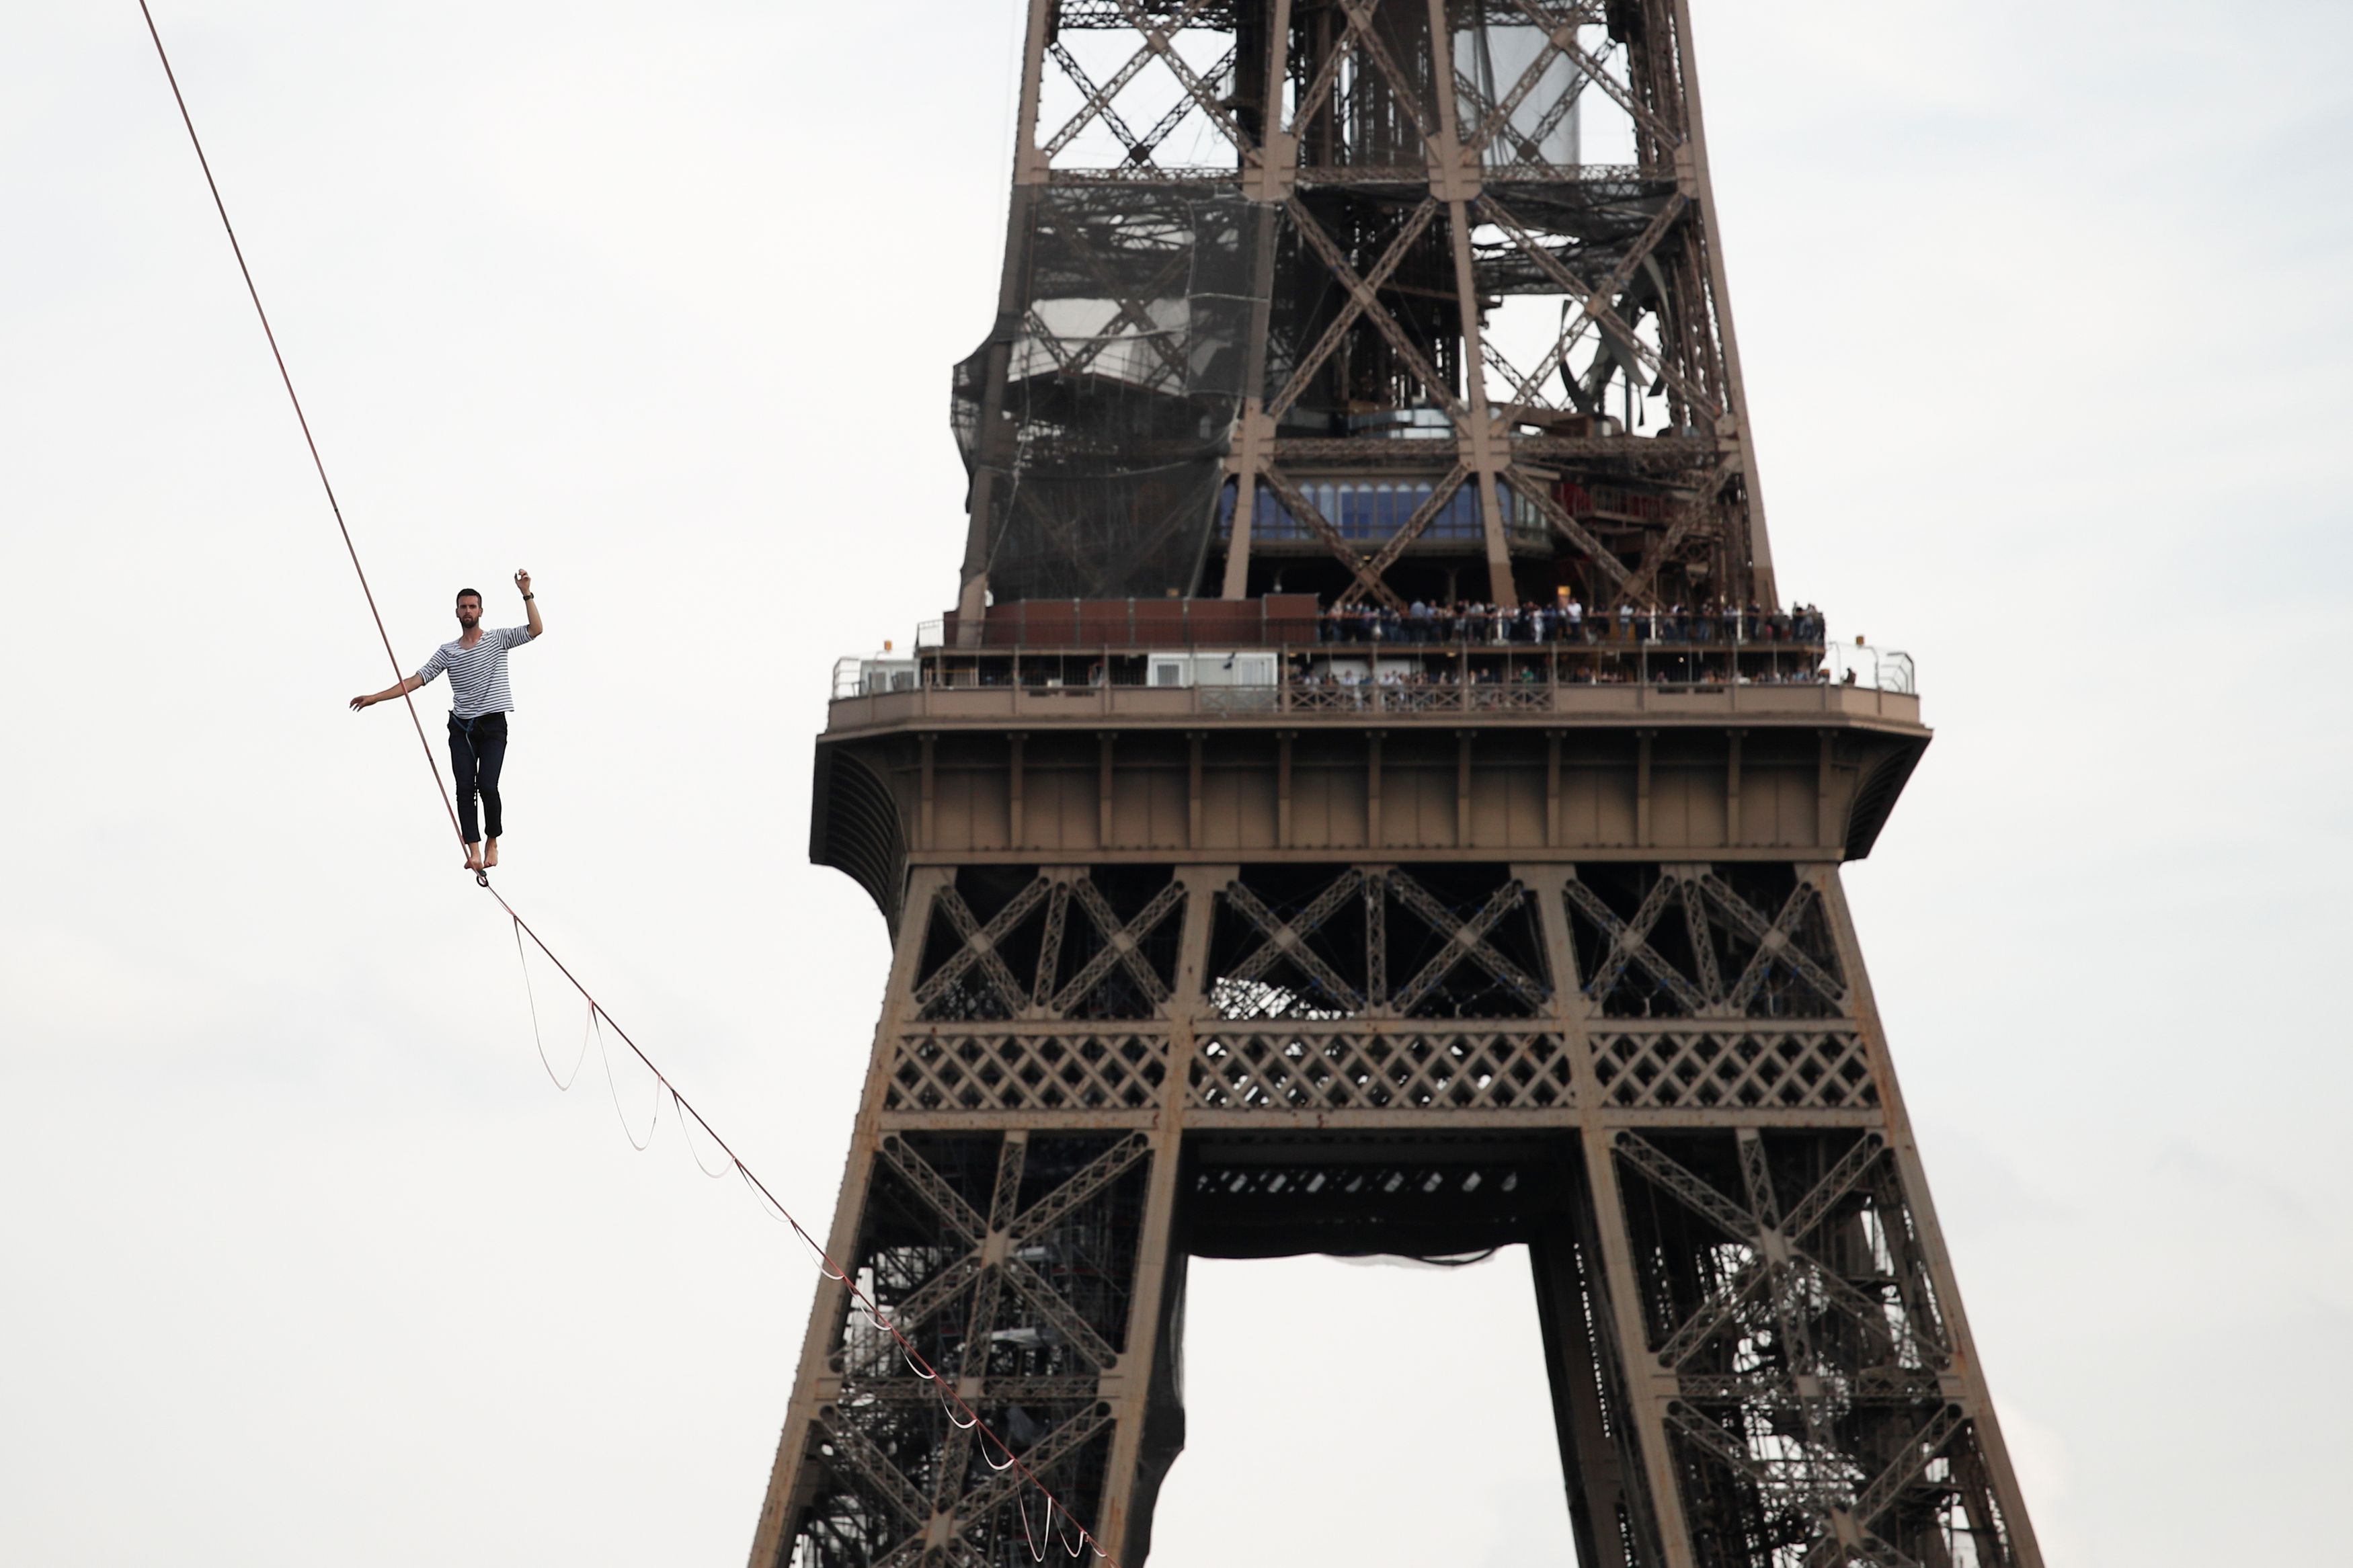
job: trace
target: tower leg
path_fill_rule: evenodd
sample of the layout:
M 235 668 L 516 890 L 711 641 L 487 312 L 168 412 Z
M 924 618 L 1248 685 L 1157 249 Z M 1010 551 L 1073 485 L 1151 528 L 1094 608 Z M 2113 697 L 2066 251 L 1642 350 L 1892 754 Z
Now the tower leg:
M 1184 1267 L 1174 1239 L 1181 1089 L 1170 1064 L 1184 1022 L 1175 996 L 1198 993 L 1211 868 L 1143 885 L 1135 876 L 1058 866 L 1014 874 L 985 870 L 961 891 L 953 870 L 919 871 L 911 890 L 830 1247 L 860 1288 L 954 1384 L 987 1428 L 962 1426 L 888 1337 L 846 1313 L 843 1286 L 822 1282 L 752 1561 L 754 1568 L 864 1568 L 932 1562 L 990 1562 L 1089 1530 L 1126 1562 L 1141 1563 L 1158 1481 L 1182 1444 L 1175 1337 Z M 1059 1500 L 1060 1512 L 1009 1464 L 1017 1456 Z
M 1159 1487 L 1185 1442 L 1179 1346 L 1187 1258 L 1330 1253 L 1437 1256 L 1516 1241 L 1529 1244 L 1577 1555 L 1584 1568 L 2041 1568 L 1925 1188 L 1834 869 L 1825 865 L 1611 862 L 1455 868 L 1397 866 L 971 867 L 914 878 L 831 1248 L 995 1436 L 958 1424 L 888 1337 L 846 1313 L 841 1286 L 821 1285 L 753 1565 L 841 1568 L 997 1561 L 1085 1527 L 1128 1568 L 1145 1563 Z M 1058 1521 L 1009 1463 L 1017 1455 L 1069 1512 Z

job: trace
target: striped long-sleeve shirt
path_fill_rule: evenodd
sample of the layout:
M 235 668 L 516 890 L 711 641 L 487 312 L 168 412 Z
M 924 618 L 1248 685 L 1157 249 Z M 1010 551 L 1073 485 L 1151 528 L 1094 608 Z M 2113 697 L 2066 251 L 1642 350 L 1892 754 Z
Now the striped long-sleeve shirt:
M 464 721 L 490 713 L 513 710 L 507 673 L 507 652 L 533 639 L 528 626 L 499 629 L 485 629 L 471 647 L 458 640 L 442 644 L 415 674 L 421 685 L 445 671 L 448 674 L 452 713 Z

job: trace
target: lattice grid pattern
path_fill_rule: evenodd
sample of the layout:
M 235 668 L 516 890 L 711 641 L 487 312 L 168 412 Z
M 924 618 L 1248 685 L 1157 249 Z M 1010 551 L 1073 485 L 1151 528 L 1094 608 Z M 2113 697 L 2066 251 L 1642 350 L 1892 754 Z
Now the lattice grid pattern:
M 1548 1110 L 1573 1103 L 1570 1057 L 1563 1037 L 1538 1030 L 1380 1034 L 1352 1030 L 1222 1033 L 1201 1040 L 1189 1076 L 1191 1103 L 1208 1110 Z
M 1100 1396 L 1102 1370 L 1117 1363 L 1126 1342 L 1139 1224 L 1150 1156 L 1145 1135 L 1092 1130 L 1059 1134 L 898 1132 L 885 1134 L 851 1268 L 891 1323 L 929 1363 L 958 1380 L 993 1431 L 1083 1518 L 1099 1505 L 1112 1416 Z M 854 1313 L 837 1320 L 839 1338 L 828 1358 L 841 1393 L 818 1408 L 807 1434 L 810 1495 L 784 1560 L 798 1568 L 914 1568 L 918 1563 L 1011 1563 L 1019 1536 L 1011 1505 L 1023 1482 L 948 1414 L 930 1382 L 914 1374 L 896 1339 Z
M 1592 1041 L 1598 1081 L 1607 1102 L 1626 1108 L 1663 1109 L 1738 1108 L 1867 1109 L 1880 1104 L 1865 1040 L 1859 1032 L 1844 1031 L 1726 1033 L 1687 1031 L 1595 1035 Z
M 1752 868 L 1669 866 L 1656 870 L 1601 867 L 1582 868 L 1565 884 L 1566 910 L 1578 952 L 1580 990 L 1602 1016 L 1612 1017 L 1831 1018 L 1852 1016 L 1852 1002 L 1817 887 L 1800 878 L 1775 889 L 1773 876 Z M 1734 885 L 1734 878 L 1751 882 L 1750 891 L 1766 900 L 1762 908 Z
M 996 1031 L 929 1032 L 898 1040 L 884 1105 L 893 1111 L 958 1110 L 988 1111 L 1144 1110 L 1155 1105 L 1167 1072 L 1166 1038 L 1142 1033 L 1050 1034 Z
M 1968 1414 L 1942 1387 L 1954 1349 L 1925 1260 L 1917 1225 L 1883 1136 L 1754 1130 L 1618 1136 L 1615 1142 L 1654 1364 L 1675 1378 L 1678 1393 L 1662 1413 L 1687 1497 L 1738 1501 L 1724 1516 L 1737 1531 L 1715 1562 L 1788 1568 L 1937 1563 L 1988 1568 L 2017 1562 Z

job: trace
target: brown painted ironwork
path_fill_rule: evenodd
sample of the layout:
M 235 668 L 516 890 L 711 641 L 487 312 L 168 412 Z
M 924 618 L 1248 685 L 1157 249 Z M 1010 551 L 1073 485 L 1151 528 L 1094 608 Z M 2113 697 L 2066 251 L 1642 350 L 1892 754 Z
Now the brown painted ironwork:
M 1300 647 L 1269 603 L 1216 619 L 1196 606 L 1283 590 L 1348 605 L 1577 595 L 1596 610 L 1775 601 L 1682 0 L 1032 0 L 999 323 L 957 374 L 955 422 L 974 477 L 959 614 L 900 674 L 839 689 L 817 753 L 812 857 L 856 877 L 892 925 L 894 955 L 828 1250 L 1127 1568 L 1146 1561 L 1157 1489 L 1185 1441 L 1177 1361 L 1188 1260 L 1313 1253 L 1441 1257 L 1525 1245 L 1535 1288 L 1577 1560 L 1588 1568 L 2040 1568 L 2041 1559 L 1970 1337 L 1850 916 L 1839 868 L 1869 853 L 1928 737 L 1913 691 L 1782 681 L 1781 655 L 1735 616 L 1721 645 L 1660 649 L 1609 614 L 1567 647 L 1427 650 L 1428 683 L 1336 687 L 1310 667 L 1363 648 Z M 752 1559 L 754 1568 L 1026 1563 L 1039 1508 L 828 1280 L 820 1284 Z M 1159 648 L 1253 654 L 1276 672 L 1265 685 L 1145 684 Z M 1523 363 L 1490 331 L 1504 301 L 1535 300 L 1557 316 Z M 1430 484 L 1369 532 L 1339 486 Z M 1585 163 L 1579 135 L 1615 117 L 1620 146 Z M 1289 522 L 1254 539 L 1261 496 Z

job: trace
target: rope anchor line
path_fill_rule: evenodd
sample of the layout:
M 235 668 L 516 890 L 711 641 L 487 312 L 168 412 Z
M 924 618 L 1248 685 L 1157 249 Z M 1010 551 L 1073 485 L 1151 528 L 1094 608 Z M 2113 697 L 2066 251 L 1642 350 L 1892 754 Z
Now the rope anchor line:
M 862 1312 L 877 1328 L 895 1341 L 912 1370 L 936 1387 L 952 1412 L 967 1419 L 957 1424 L 975 1427 L 982 1442 L 982 1456 L 995 1469 L 1012 1469 L 1020 1481 L 1035 1489 L 1046 1501 L 1049 1521 L 1058 1510 L 1065 1520 L 1077 1523 L 1070 1510 L 1015 1451 L 981 1419 L 977 1411 L 958 1394 L 954 1384 L 929 1363 L 908 1337 L 884 1315 L 880 1306 L 849 1278 L 849 1271 L 837 1265 L 824 1247 L 795 1216 L 647 1055 L 603 1008 L 583 984 L 491 884 L 485 869 L 475 868 L 476 885 L 490 892 L 510 919 L 517 936 L 519 957 L 523 959 L 524 981 L 542 1062 L 553 1082 L 555 1075 L 546 1060 L 539 1032 L 535 996 L 530 985 L 528 960 L 522 942 L 526 936 L 586 1003 L 590 1012 L 590 1024 L 603 1050 L 603 1027 L 607 1025 L 654 1078 L 658 1086 L 653 1119 L 658 1122 L 660 1101 L 666 1097 L 679 1114 L 682 1126 L 699 1127 L 724 1157 L 725 1163 L 716 1173 L 704 1165 L 705 1174 L 723 1174 L 732 1169 L 755 1195 L 763 1208 L 789 1227 L 797 1237 L 810 1249 L 826 1281 L 839 1283 L 849 1298 L 853 1310 Z M 239 270 L 299 425 L 309 453 L 386 657 L 397 681 L 403 671 L 318 446 L 227 210 L 147 0 L 138 0 L 140 8 Z M 449 787 L 441 772 L 411 694 L 402 695 L 453 833 L 462 846 L 464 837 Z M 1081 1549 L 1092 1549 L 1097 1558 L 1119 1568 L 1116 1559 L 1111 1558 L 1084 1526 L 1077 1526 Z M 567 1090 L 584 1062 L 586 1041 L 584 1034 L 582 1058 L 575 1060 L 573 1078 L 555 1083 L 559 1090 Z M 987 1447 L 991 1444 L 1007 1456 L 1007 1465 L 998 1466 L 987 1457 Z M 624 1134 L 630 1133 L 627 1119 L 623 1119 Z M 607 1055 L 606 1067 L 610 1082 L 610 1059 Z M 631 1135 L 633 1147 L 645 1148 Z M 619 1109 L 617 1087 L 614 1104 Z M 1067 1548 L 1068 1537 L 1060 1537 Z M 649 1143 L 653 1127 L 649 1122 Z

